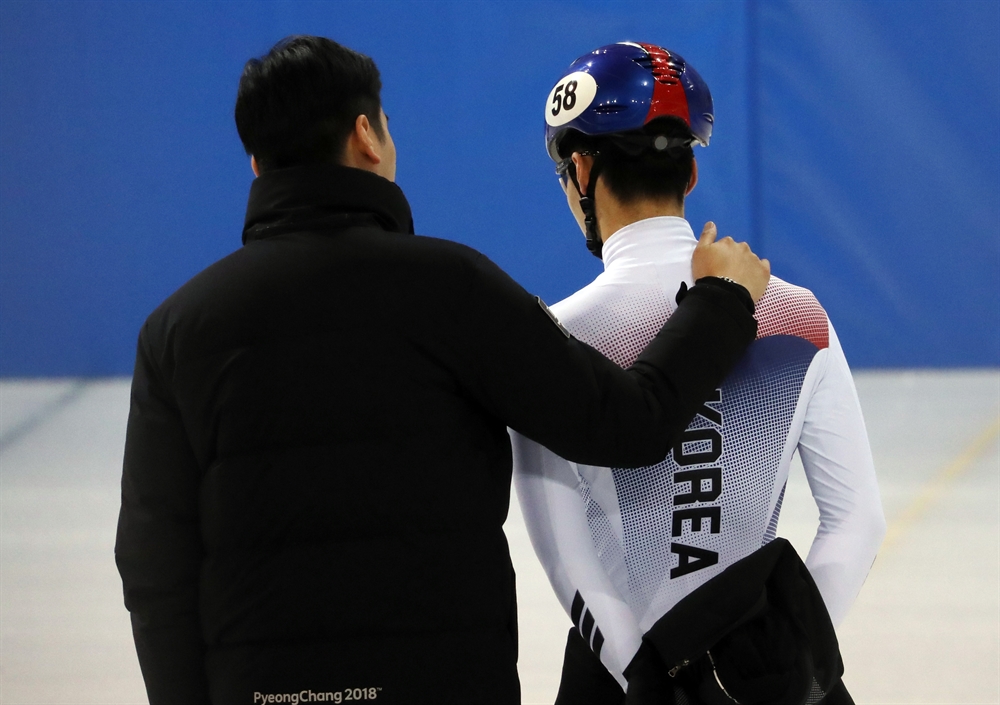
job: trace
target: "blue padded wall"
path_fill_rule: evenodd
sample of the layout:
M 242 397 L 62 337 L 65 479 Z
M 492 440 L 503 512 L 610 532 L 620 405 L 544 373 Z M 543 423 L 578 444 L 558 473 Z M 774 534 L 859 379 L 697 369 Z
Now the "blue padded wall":
M 996 2 L 661 2 L 197 2 L 5 2 L 0 3 L 0 376 L 128 374 L 141 321 L 166 295 L 203 267 L 239 246 L 243 211 L 251 174 L 232 122 L 232 107 L 242 63 L 291 33 L 323 34 L 374 57 L 383 72 L 383 100 L 400 156 L 397 180 L 411 201 L 418 232 L 462 241 L 484 251 L 530 290 L 553 302 L 569 294 L 600 271 L 570 217 L 542 145 L 542 104 L 553 81 L 573 58 L 596 46 L 623 38 L 660 43 L 682 53 L 710 84 L 717 107 L 712 147 L 697 151 L 701 181 L 686 206 L 696 231 L 707 218 L 772 260 L 775 274 L 815 290 L 827 307 L 854 366 L 960 366 L 1000 364 L 1000 61 L 1000 11 Z
M 760 2 L 751 7 L 756 11 L 758 124 L 760 147 L 754 170 L 760 182 L 762 215 L 757 243 L 773 260 L 778 275 L 812 288 L 830 312 L 851 363 L 862 366 L 1000 365 L 1000 33 L 1000 2 Z

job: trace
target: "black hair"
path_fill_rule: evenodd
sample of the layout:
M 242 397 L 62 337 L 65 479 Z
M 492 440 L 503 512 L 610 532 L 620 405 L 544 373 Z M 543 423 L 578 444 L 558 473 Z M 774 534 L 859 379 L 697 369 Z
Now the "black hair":
M 655 119 L 639 130 L 615 135 L 588 136 L 578 132 L 568 135 L 559 145 L 559 154 L 567 158 L 574 152 L 596 152 L 595 165 L 600 162 L 599 173 L 614 196 L 627 205 L 643 199 L 671 197 L 682 205 L 693 170 L 693 150 L 688 140 L 694 141 L 690 129 L 680 118 L 669 116 Z M 665 136 L 673 145 L 661 152 L 652 148 L 652 137 Z M 638 147 L 645 143 L 646 148 Z
M 342 158 L 345 145 L 359 114 L 367 117 L 379 139 L 384 140 L 380 101 L 381 81 L 378 69 L 372 59 L 326 38 L 300 35 L 283 38 L 265 56 L 247 61 L 240 80 L 235 108 L 235 119 L 238 132 L 247 154 L 255 156 L 261 171 L 309 163 L 338 163 Z

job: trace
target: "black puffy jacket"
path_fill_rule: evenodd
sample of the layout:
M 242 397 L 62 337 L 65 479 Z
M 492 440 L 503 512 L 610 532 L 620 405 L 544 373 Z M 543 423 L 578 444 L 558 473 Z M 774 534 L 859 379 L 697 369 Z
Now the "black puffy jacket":
M 540 304 L 482 255 L 460 244 L 413 235 L 409 207 L 397 186 L 369 172 L 334 166 L 311 166 L 267 172 L 252 184 L 242 248 L 196 275 L 149 316 L 139 338 L 126 443 L 116 555 L 150 703 L 379 702 L 519 702 L 514 576 L 502 527 L 508 509 L 511 462 L 507 425 L 568 458 L 597 465 L 642 466 L 660 459 L 754 336 L 756 325 L 740 297 L 723 285 L 702 283 L 692 289 L 666 327 L 633 367 L 624 371 L 560 330 Z

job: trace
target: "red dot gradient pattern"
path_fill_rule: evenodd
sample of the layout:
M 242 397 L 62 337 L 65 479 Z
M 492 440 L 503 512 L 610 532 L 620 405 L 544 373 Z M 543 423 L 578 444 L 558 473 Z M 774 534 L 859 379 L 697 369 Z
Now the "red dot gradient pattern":
M 757 303 L 755 317 L 758 322 L 758 339 L 777 335 L 790 335 L 805 339 L 812 343 L 820 350 L 829 347 L 829 326 L 827 314 L 812 292 L 772 277 L 763 296 Z

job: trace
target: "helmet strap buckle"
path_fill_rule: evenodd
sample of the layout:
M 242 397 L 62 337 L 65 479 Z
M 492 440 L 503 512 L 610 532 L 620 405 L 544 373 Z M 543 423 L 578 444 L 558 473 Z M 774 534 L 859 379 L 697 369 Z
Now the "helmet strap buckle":
M 581 196 L 579 203 L 584 216 L 586 243 L 587 248 L 597 259 L 602 259 L 603 240 L 601 236 L 596 214 L 595 195 L 597 181 L 601 168 L 600 153 L 596 151 L 586 153 L 595 158 L 590 171 L 586 194 Z
M 602 258 L 603 241 L 600 235 L 596 215 L 594 200 L 591 195 L 585 195 L 580 198 L 580 207 L 584 214 L 584 220 L 586 240 L 586 244 L 588 251 L 599 259 Z M 592 189 L 588 188 L 588 192 Z

